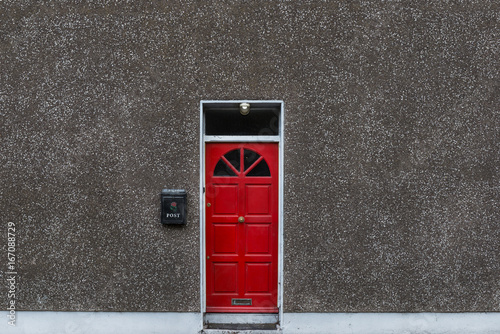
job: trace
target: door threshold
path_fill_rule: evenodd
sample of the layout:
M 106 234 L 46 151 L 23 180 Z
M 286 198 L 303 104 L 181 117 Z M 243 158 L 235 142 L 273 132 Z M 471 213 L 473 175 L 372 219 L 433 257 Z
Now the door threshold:
M 211 329 L 234 330 L 265 330 L 267 331 L 272 330 L 276 330 L 277 325 L 272 323 L 258 324 L 239 324 L 217 323 L 211 323 L 206 325 L 207 329 Z
M 243 331 L 247 330 L 254 331 L 275 331 L 279 326 L 278 322 L 279 322 L 278 314 L 270 313 L 206 313 L 204 316 L 204 327 L 207 329 L 234 330 Z
M 220 329 L 205 329 L 201 331 L 201 334 L 281 334 L 283 333 L 281 329 L 267 330 L 240 330 Z

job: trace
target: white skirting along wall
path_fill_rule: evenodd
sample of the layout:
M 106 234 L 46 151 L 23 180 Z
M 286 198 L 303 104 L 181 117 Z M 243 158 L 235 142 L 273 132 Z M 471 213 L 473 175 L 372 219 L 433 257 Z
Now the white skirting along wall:
M 302 334 L 429 334 L 500 334 L 500 313 L 285 313 L 281 331 L 265 331 L 265 333 Z M 201 315 L 197 313 L 114 312 L 42 312 L 20 311 L 15 313 L 16 321 L 15 327 L 9 325 L 9 312 L 2 311 L 0 321 L 0 333 L 9 334 L 92 334 L 195 334 L 200 332 L 201 326 Z M 210 330 L 206 333 L 235 333 L 235 331 L 218 331 Z M 264 332 L 254 331 L 241 331 L 241 333 L 255 334 Z

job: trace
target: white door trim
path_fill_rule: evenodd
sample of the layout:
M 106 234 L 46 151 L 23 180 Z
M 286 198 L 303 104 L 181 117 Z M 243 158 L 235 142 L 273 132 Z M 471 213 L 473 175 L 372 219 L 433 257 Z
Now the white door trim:
M 283 323 L 283 240 L 283 213 L 284 181 L 284 165 L 283 161 L 284 155 L 284 102 L 280 100 L 200 100 L 200 186 L 199 191 L 200 205 L 199 209 L 200 213 L 200 302 L 202 327 L 204 321 L 203 316 L 206 312 L 206 270 L 205 261 L 206 257 L 205 250 L 205 196 L 204 192 L 205 180 L 205 142 L 277 142 L 279 145 L 279 206 L 278 210 L 279 214 L 278 227 L 278 296 L 277 305 L 279 309 L 278 317 L 279 319 L 279 325 Z M 250 105 L 261 104 L 272 104 L 279 105 L 280 111 L 279 136 L 205 136 L 205 121 L 204 106 L 211 104 L 227 104 L 242 103 L 249 103 Z

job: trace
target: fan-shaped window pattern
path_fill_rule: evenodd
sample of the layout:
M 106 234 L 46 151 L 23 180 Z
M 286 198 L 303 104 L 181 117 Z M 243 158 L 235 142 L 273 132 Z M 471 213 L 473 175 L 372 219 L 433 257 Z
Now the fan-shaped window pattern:
M 239 176 L 260 177 L 271 176 L 269 167 L 263 157 L 254 151 L 246 149 L 235 149 L 222 156 L 216 165 L 214 171 L 214 176 L 231 177 Z
M 221 159 L 222 160 L 219 160 L 215 168 L 214 172 L 214 176 L 236 176 L 236 175 L 232 169 Z

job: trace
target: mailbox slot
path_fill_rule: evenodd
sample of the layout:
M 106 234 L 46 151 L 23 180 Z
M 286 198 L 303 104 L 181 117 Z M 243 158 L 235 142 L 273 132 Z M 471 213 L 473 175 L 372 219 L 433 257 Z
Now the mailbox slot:
M 161 193 L 161 223 L 165 225 L 186 225 L 186 210 L 187 194 L 185 190 L 179 189 L 163 189 Z

